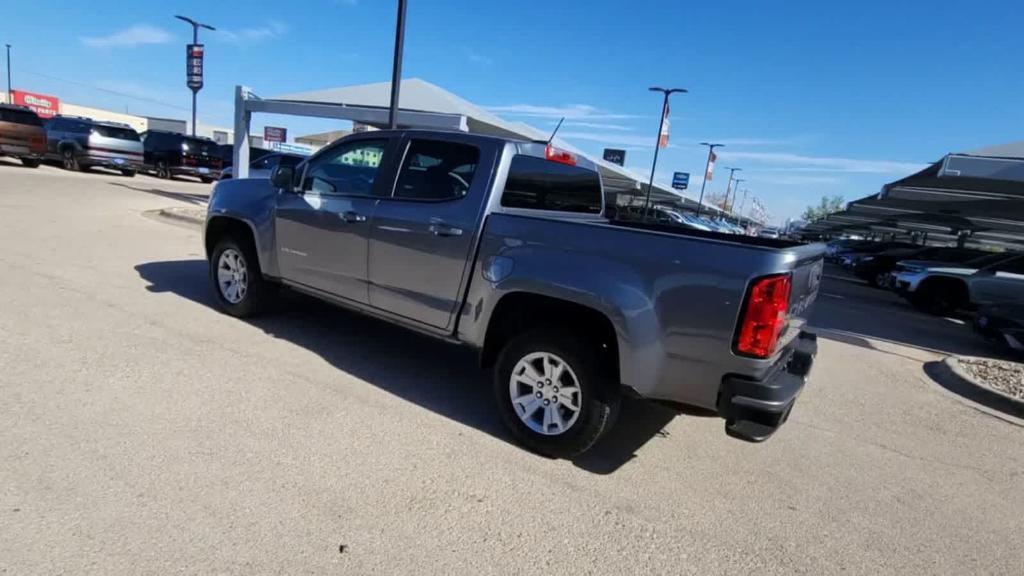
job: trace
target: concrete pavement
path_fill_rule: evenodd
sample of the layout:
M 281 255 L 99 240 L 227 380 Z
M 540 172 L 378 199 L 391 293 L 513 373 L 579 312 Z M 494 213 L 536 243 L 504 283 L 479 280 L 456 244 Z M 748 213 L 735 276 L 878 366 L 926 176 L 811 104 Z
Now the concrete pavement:
M 1021 513 L 1024 508 L 1024 428 L 988 414 L 938 388 L 924 373 L 923 364 L 941 358 L 890 304 L 828 279 L 822 290 L 845 298 L 822 297 L 814 322 L 827 327 L 812 380 L 783 431 L 763 445 L 746 444 L 725 437 L 720 420 L 695 414 L 675 416 L 659 407 L 630 403 L 608 442 L 578 462 L 545 460 L 513 445 L 500 427 L 469 353 L 300 297 L 288 297 L 276 313 L 249 323 L 215 312 L 197 230 L 144 217 L 147 210 L 202 204 L 208 185 L 97 174 L 71 174 L 47 167 L 34 171 L 0 160 L 0 424 L 0 573 L 15 574 L 323 574 L 575 573 L 580 574 L 1019 574 L 1023 563 Z

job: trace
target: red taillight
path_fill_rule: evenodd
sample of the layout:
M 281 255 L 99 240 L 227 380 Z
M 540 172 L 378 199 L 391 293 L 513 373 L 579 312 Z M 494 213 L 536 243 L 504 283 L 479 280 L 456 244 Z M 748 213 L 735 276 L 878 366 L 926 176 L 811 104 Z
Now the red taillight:
M 779 338 L 786 324 L 791 288 L 791 276 L 786 274 L 769 276 L 757 279 L 751 285 L 739 329 L 739 333 L 736 344 L 736 352 L 759 358 L 767 358 L 774 354 Z
M 548 145 L 545 150 L 545 157 L 547 160 L 574 166 L 577 164 L 577 156 L 567 151 L 556 148 L 550 145 Z

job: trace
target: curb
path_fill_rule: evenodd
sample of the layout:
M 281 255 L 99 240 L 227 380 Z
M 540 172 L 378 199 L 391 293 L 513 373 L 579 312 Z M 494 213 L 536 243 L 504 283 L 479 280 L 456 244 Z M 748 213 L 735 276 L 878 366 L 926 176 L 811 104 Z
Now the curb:
M 930 363 L 925 367 L 927 374 L 946 389 L 989 408 L 1017 418 L 1024 419 L 1024 402 L 1018 399 L 993 389 L 971 377 L 960 365 L 958 356 L 950 356 L 941 362 Z

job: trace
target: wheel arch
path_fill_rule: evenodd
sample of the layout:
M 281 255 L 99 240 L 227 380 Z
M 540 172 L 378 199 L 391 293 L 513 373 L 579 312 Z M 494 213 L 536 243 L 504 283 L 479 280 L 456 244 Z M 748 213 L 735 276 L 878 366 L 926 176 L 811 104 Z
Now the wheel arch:
M 208 219 L 205 225 L 204 234 L 204 243 L 205 253 L 208 259 L 218 243 L 224 236 L 231 236 L 240 241 L 249 242 L 258 259 L 261 257 L 256 242 L 256 233 L 251 223 L 239 218 L 231 216 L 218 215 Z M 265 269 L 262 261 L 259 262 L 261 270 Z
M 621 384 L 620 350 L 617 331 L 611 319 L 604 313 L 594 308 L 564 299 L 530 292 L 517 291 L 504 294 L 496 304 L 489 321 L 480 355 L 481 366 L 486 369 L 493 367 L 501 350 L 507 342 L 516 336 L 530 330 L 549 326 L 561 330 L 569 329 L 588 339 L 601 349 L 601 358 L 605 363 L 602 368 L 609 371 L 611 381 Z

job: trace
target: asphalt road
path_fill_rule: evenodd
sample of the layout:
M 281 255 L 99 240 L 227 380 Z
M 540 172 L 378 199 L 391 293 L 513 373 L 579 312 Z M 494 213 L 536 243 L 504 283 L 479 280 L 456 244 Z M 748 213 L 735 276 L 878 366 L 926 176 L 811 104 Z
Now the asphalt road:
M 148 217 L 150 209 L 201 205 L 209 186 L 109 174 L 70 174 L 48 166 L 34 171 L 0 159 L 0 574 L 747 574 L 1020 574 L 1024 561 L 1024 428 L 981 409 L 930 381 L 924 367 L 950 348 L 988 349 L 955 320 L 922 317 L 891 297 L 846 280 L 827 278 L 814 320 L 823 336 L 812 380 L 783 430 L 765 444 L 751 445 L 725 437 L 721 420 L 640 403 L 629 403 L 612 438 L 575 463 L 541 458 L 513 444 L 500 426 L 468 353 L 303 298 L 289 297 L 275 314 L 250 323 L 214 311 L 197 229 Z

